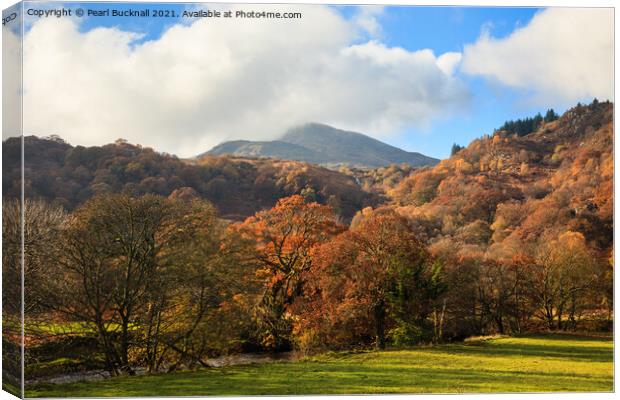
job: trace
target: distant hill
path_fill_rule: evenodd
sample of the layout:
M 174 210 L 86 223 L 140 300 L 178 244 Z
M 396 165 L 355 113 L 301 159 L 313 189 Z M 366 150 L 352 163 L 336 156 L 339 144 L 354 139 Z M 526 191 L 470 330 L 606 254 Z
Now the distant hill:
M 199 157 L 206 155 L 222 155 L 227 154 L 245 157 L 268 157 L 286 160 L 295 160 L 324 165 L 345 165 L 359 167 L 374 168 L 396 164 L 407 164 L 415 167 L 433 165 L 437 164 L 439 160 L 416 152 L 408 152 L 359 133 L 341 130 L 324 124 L 310 123 L 289 130 L 280 139 L 273 141 L 231 141 L 222 143 Z
M 26 197 L 42 199 L 72 210 L 96 194 L 124 192 L 136 196 L 151 193 L 163 196 L 193 194 L 212 202 L 225 219 L 242 220 L 258 211 L 270 208 L 282 197 L 299 194 L 319 203 L 331 205 L 344 220 L 349 220 L 359 209 L 379 203 L 379 196 L 363 190 L 353 177 L 322 167 L 298 161 L 288 161 L 269 159 L 247 159 L 230 156 L 206 156 L 198 160 L 184 160 L 120 140 L 113 144 L 92 147 L 72 146 L 58 138 L 39 138 L 27 135 L 24 139 L 24 151 L 28 156 L 27 168 L 24 172 Z M 3 196 L 19 197 L 21 191 L 21 158 L 14 156 L 21 154 L 21 139 L 12 137 L 3 142 Z
M 504 257 L 514 249 L 522 249 L 539 242 L 554 240 L 567 232 L 580 233 L 591 248 L 608 255 L 613 246 L 613 103 L 596 101 L 589 105 L 577 105 L 558 119 L 549 122 L 539 121 L 535 130 L 525 134 L 501 129 L 473 141 L 465 148 L 431 168 L 416 170 L 385 191 L 392 203 L 417 226 L 420 236 L 429 241 L 435 250 L 447 249 L 458 253 L 456 257 L 467 257 L 477 252 Z

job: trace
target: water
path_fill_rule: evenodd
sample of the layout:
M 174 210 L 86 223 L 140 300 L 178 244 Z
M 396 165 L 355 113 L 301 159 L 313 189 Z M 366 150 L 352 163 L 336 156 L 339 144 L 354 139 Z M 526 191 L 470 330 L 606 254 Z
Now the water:
M 215 368 L 236 365 L 242 365 L 259 363 L 286 362 L 295 360 L 298 357 L 292 352 L 285 352 L 281 353 L 249 353 L 223 356 L 206 360 L 205 363 L 209 366 Z M 44 383 L 61 384 L 91 381 L 97 381 L 109 378 L 111 377 L 110 372 L 103 370 L 92 370 L 90 371 L 78 372 L 58 375 L 30 380 L 26 380 L 26 385 L 32 385 Z M 134 369 L 136 375 L 145 375 L 147 372 L 145 368 L 138 367 Z

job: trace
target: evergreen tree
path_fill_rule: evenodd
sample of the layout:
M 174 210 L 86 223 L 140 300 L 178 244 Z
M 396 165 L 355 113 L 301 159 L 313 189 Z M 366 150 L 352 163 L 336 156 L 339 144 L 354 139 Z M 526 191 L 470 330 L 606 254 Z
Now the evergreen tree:
M 505 122 L 499 129 L 511 133 L 515 133 L 519 136 L 524 136 L 529 134 L 537 130 L 540 126 L 542 124 L 543 118 L 541 114 L 537 112 L 536 116 L 523 119 L 511 120 Z
M 451 156 L 455 155 L 457 153 L 461 150 L 464 149 L 464 146 L 461 146 L 455 143 L 454 142 L 451 148 Z
M 548 123 L 556 120 L 559 118 L 559 115 L 551 108 L 547 110 L 547 111 L 544 118 L 544 121 Z

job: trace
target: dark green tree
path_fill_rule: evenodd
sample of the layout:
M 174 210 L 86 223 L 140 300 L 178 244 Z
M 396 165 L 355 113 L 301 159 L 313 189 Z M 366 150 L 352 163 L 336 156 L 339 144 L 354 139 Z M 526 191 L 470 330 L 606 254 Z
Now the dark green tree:
M 560 117 L 559 116 L 551 107 L 550 109 L 548 109 L 544 117 L 544 121 L 548 123 L 556 120 Z
M 460 146 L 459 144 L 455 143 L 454 142 L 451 148 L 451 156 L 455 155 L 457 153 L 461 150 L 464 149 L 464 146 Z

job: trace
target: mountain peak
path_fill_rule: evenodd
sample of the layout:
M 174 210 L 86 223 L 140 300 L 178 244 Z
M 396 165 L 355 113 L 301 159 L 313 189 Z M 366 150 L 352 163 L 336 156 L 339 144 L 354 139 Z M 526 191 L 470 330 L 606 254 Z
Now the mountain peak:
M 211 149 L 207 154 L 213 155 L 230 154 L 241 156 L 260 157 L 271 157 L 283 159 L 296 160 L 325 165 L 347 165 L 351 166 L 373 168 L 395 164 L 408 164 L 416 167 L 436 164 L 439 160 L 414 152 L 408 152 L 360 133 L 338 129 L 322 123 L 311 122 L 290 128 L 282 137 L 275 141 L 260 142 L 242 141 L 225 142 Z

